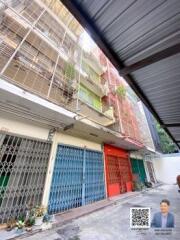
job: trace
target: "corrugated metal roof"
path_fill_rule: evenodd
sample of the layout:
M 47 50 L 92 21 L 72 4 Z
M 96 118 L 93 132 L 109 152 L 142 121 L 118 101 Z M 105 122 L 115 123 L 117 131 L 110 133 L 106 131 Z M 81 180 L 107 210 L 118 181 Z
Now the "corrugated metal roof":
M 92 37 L 123 76 L 160 123 L 171 136 L 176 144 L 180 144 L 180 0 L 86 0 L 77 0 L 69 1 L 61 0 L 88 31 Z

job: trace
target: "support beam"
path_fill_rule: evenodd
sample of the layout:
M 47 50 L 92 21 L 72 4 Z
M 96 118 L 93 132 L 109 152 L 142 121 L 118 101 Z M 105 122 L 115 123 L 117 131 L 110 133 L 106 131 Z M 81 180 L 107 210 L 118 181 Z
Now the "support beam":
M 150 56 L 139 61 L 135 63 L 120 70 L 120 75 L 123 76 L 124 76 L 135 71 L 145 67 L 156 62 L 164 59 L 174 55 L 180 53 L 180 44 L 177 44 L 173 46 L 165 49 L 161 51 L 151 55 Z
M 162 125 L 163 129 L 165 127 L 171 128 L 172 127 L 180 127 L 180 123 L 173 123 L 171 124 L 164 124 Z

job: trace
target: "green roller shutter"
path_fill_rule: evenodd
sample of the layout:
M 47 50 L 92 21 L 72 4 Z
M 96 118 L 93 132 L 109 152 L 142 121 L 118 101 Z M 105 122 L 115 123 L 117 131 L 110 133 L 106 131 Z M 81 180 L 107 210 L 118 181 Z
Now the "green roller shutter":
M 139 159 L 132 158 L 130 159 L 131 161 L 132 171 L 134 174 L 138 174 L 140 179 L 140 181 L 144 183 L 146 178 L 146 174 L 143 160 Z

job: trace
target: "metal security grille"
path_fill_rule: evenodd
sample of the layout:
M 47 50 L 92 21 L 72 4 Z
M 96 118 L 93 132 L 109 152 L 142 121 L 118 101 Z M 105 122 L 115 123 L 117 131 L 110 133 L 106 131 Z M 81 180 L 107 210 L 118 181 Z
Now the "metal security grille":
M 54 170 L 52 179 L 50 195 L 49 199 L 48 210 L 50 214 L 65 211 L 69 209 L 75 208 L 105 198 L 104 179 L 104 168 L 102 156 L 101 152 L 89 150 L 72 146 L 64 145 L 58 145 L 56 157 Z
M 151 180 L 154 184 L 155 182 L 154 173 L 153 175 L 154 170 L 152 162 L 148 161 L 146 161 L 147 166 L 150 179 L 150 182 Z
M 7 221 L 11 218 L 16 218 L 25 212 L 30 205 L 34 206 L 42 203 L 41 202 L 48 163 L 48 161 L 51 147 L 51 143 L 46 141 L 40 141 L 35 139 L 31 139 L 26 137 L 22 137 L 15 135 L 7 134 L 0 131 L 0 223 L 3 223 Z
M 53 176 L 52 180 L 51 187 L 49 202 L 48 207 L 49 213 L 55 213 L 67 210 L 73 208 L 78 207 L 82 205 L 82 183 L 83 163 L 84 153 L 82 149 L 62 145 L 58 145 Z
M 100 152 L 90 150 L 86 150 L 85 153 L 85 165 L 86 163 L 85 172 L 85 204 L 87 204 L 103 199 L 105 196 L 104 174 L 104 167 L 102 153 Z
M 126 183 L 132 181 L 132 175 L 130 169 L 129 161 L 128 158 L 118 157 L 109 155 L 106 159 L 107 169 L 107 181 L 108 185 L 117 184 L 119 184 L 120 193 L 126 192 Z

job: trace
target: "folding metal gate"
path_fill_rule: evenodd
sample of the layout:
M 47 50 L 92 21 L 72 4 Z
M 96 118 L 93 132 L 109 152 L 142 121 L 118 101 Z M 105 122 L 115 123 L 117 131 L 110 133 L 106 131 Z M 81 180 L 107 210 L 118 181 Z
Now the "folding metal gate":
M 85 203 L 83 204 L 88 204 L 102 199 L 105 197 L 105 193 L 104 174 L 104 166 L 102 152 L 94 151 L 90 150 L 86 150 L 85 153 Z
M 64 211 L 97 201 L 102 199 L 105 197 L 104 180 L 104 167 L 102 155 L 102 152 L 90 150 L 85 148 L 80 148 L 72 146 L 66 145 L 58 145 L 55 163 L 52 180 L 49 201 L 48 207 L 48 211 L 50 214 Z
M 147 177 L 146 178 L 146 174 L 143 160 L 141 159 L 131 158 L 130 161 L 131 159 L 132 171 L 133 173 L 138 175 L 139 176 L 139 180 L 144 183 Z
M 131 167 L 128 156 L 128 153 L 124 150 L 108 145 L 105 145 L 104 150 L 105 148 L 105 151 L 106 173 L 107 187 L 108 196 L 114 196 L 127 191 L 127 183 L 131 183 L 132 182 L 132 178 Z
M 0 132 L 0 223 L 4 223 L 11 218 L 16 218 L 22 214 L 24 214 L 26 210 L 30 205 L 35 206 L 42 203 L 41 202 L 47 169 L 47 168 L 50 151 L 51 147 L 51 143 L 46 141 L 40 141 L 36 139 L 31 139 L 27 137 L 23 137 L 6 133 Z
M 149 161 L 146 161 L 148 171 L 150 179 L 151 182 L 155 183 L 154 172 L 153 163 Z

